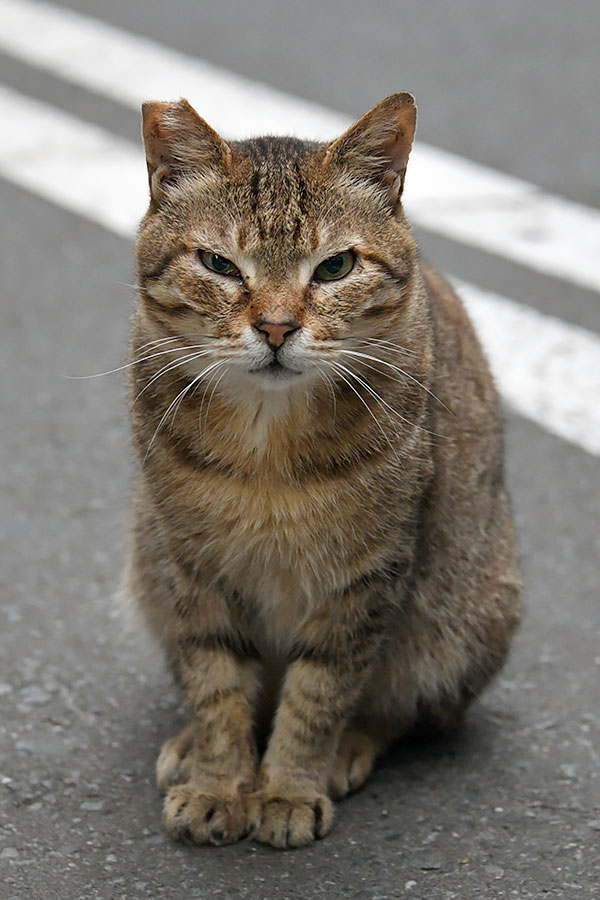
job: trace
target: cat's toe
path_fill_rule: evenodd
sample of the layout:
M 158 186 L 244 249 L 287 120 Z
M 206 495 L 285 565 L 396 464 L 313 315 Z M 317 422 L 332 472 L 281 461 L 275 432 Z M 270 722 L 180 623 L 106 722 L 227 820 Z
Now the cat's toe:
M 329 789 L 331 796 L 335 799 L 341 799 L 349 793 L 358 790 L 365 782 L 371 773 L 379 748 L 378 741 L 365 732 L 349 727 L 341 736 L 336 759 L 330 778 Z
M 249 818 L 251 830 L 251 836 L 260 841 L 281 849 L 304 846 L 325 836 L 329 831 L 333 822 L 333 806 L 328 797 L 318 794 L 296 797 L 274 795 L 261 791 L 251 797 L 249 803 Z
M 175 839 L 192 843 L 222 845 L 238 841 L 248 833 L 248 820 L 243 799 L 239 791 L 235 790 L 230 794 L 210 793 L 195 785 L 189 783 L 172 787 L 168 792 L 164 802 L 163 817 L 166 828 Z
M 162 793 L 166 793 L 171 786 L 187 782 L 191 776 L 191 770 L 193 738 L 193 730 L 191 725 L 178 735 L 164 743 L 158 758 L 156 766 L 156 774 L 157 786 Z

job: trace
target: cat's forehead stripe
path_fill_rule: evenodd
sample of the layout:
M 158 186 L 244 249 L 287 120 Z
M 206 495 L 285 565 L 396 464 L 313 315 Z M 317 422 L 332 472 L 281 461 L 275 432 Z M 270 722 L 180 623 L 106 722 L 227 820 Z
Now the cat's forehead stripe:
M 315 249 L 318 244 L 318 237 L 310 207 L 310 193 L 300 161 L 313 150 L 312 145 L 292 139 L 282 138 L 262 138 L 239 145 L 249 160 L 252 170 L 247 182 L 248 207 L 246 217 L 238 231 L 238 241 L 241 237 L 240 249 L 245 249 L 251 234 L 255 234 L 264 251 L 273 259 L 282 253 L 283 249 Z

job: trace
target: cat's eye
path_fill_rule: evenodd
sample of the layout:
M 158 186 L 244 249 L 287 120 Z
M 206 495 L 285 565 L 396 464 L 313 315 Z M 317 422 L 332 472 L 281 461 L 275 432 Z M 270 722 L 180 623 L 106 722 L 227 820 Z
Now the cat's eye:
M 313 275 L 313 280 L 318 281 L 330 281 L 340 279 L 346 276 L 353 269 L 355 261 L 355 254 L 351 251 L 344 251 L 333 256 L 323 261 L 316 269 Z
M 239 269 L 228 259 L 214 252 L 205 250 L 200 250 L 198 255 L 205 267 L 212 271 L 222 275 L 240 277 Z

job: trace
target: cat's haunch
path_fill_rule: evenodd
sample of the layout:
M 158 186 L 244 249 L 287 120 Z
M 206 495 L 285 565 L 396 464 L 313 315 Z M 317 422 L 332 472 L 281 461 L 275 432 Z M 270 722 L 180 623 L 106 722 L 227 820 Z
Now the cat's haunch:
M 400 200 L 417 117 L 412 95 L 401 92 L 385 99 L 330 145 L 277 136 L 227 143 L 185 102 L 143 104 L 144 130 L 151 199 L 137 242 L 139 298 L 131 336 L 132 425 L 139 463 L 128 574 L 131 591 L 189 699 L 191 724 L 162 748 L 157 769 L 167 829 L 177 838 L 220 845 L 251 835 L 277 847 L 300 846 L 325 835 L 333 822 L 333 801 L 360 787 L 390 743 L 417 727 L 442 728 L 454 723 L 502 664 L 519 618 L 521 584 L 503 469 L 502 424 L 498 397 L 478 341 L 459 300 L 443 278 L 421 260 Z

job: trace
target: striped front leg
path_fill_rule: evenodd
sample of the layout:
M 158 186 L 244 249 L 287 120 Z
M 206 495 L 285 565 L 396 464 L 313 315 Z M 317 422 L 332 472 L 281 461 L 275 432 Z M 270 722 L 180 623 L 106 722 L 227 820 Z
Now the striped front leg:
M 333 819 L 333 807 L 328 795 L 328 787 L 342 731 L 351 715 L 372 668 L 384 632 L 384 617 L 379 609 L 355 608 L 346 593 L 337 604 L 332 604 L 325 615 L 316 616 L 307 624 L 295 661 L 288 667 L 275 719 L 273 732 L 259 772 L 256 791 L 250 801 L 249 814 L 253 836 L 277 847 L 301 846 L 325 835 L 330 829 Z
M 253 735 L 253 705 L 258 685 L 258 662 L 253 647 L 225 622 L 219 628 L 190 630 L 189 622 L 176 639 L 178 668 L 193 714 L 192 722 L 181 734 L 164 745 L 157 764 L 157 779 L 160 788 L 165 791 L 164 820 L 166 827 L 175 838 L 201 843 L 224 844 L 238 840 L 248 832 L 247 798 L 254 784 L 256 765 L 256 754 Z

